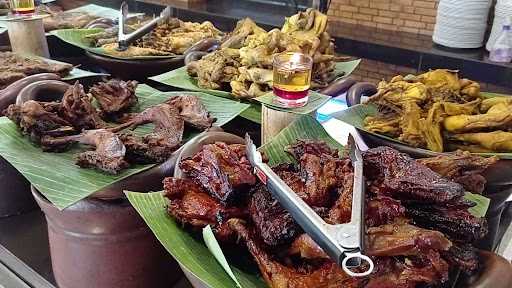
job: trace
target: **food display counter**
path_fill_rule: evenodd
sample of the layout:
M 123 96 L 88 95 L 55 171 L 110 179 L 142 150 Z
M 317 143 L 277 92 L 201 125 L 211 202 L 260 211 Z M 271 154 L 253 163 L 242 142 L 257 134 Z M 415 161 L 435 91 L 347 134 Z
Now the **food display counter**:
M 40 20 L 41 36 L 51 56 L 11 47 L 0 53 L 0 183 L 0 287 L 68 288 L 161 287 L 174 288 L 223 287 L 324 288 L 339 287 L 444 287 L 503 288 L 512 286 L 512 266 L 504 249 L 511 240 L 510 217 L 512 138 L 512 98 L 501 91 L 511 88 L 507 76 L 512 64 L 493 64 L 483 57 L 432 47 L 388 43 L 363 38 L 371 28 L 339 23 L 330 15 L 309 7 L 310 1 L 298 1 L 295 8 L 276 1 L 221 1 L 185 3 L 154 1 L 50 1 L 26 15 L 9 13 L 2 21 Z M 358 74 L 370 59 L 415 69 L 409 73 L 396 73 L 377 84 Z M 11 28 L 9 37 L 24 41 Z M 6 35 L 1 46 L 10 47 Z

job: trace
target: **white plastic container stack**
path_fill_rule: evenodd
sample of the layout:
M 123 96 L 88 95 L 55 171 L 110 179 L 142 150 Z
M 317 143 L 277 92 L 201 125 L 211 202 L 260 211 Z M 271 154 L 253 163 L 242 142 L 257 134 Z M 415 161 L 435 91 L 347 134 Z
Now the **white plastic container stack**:
M 503 25 L 507 17 L 512 17 L 512 0 L 498 0 L 495 9 L 495 14 L 492 28 L 491 33 L 487 42 L 486 47 L 487 50 L 490 51 L 500 33 L 501 33 Z
M 489 12 L 492 2 L 491 0 L 441 0 L 438 9 L 436 23 L 433 36 L 433 41 L 438 44 L 453 48 L 477 48 L 482 47 L 487 26 L 487 21 Z

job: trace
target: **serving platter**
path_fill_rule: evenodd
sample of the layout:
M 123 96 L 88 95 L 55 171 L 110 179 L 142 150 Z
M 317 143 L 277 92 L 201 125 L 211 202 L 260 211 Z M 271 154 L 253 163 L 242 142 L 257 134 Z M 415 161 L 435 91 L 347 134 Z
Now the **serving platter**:
M 204 287 L 236 287 L 235 283 L 206 246 L 200 236 L 186 229 L 179 223 L 169 216 L 165 208 L 168 200 L 163 197 L 163 192 L 141 193 L 126 191 L 128 199 L 151 229 L 160 242 L 177 261 L 197 288 Z M 269 142 L 258 149 L 264 151 L 269 160 L 269 165 L 273 166 L 282 163 L 290 163 L 295 160 L 284 151 L 284 147 L 297 141 L 295 139 L 305 139 L 324 140 L 333 148 L 343 149 L 342 145 L 332 139 L 318 122 L 310 116 L 304 115 L 299 118 Z M 227 257 L 230 269 L 242 287 L 266 287 L 256 268 L 239 259 L 245 258 L 245 253 L 237 250 L 233 251 L 229 247 L 222 251 Z M 189 142 L 183 149 L 177 161 L 183 157 L 189 156 L 198 150 L 201 145 L 217 141 L 225 141 L 229 143 L 240 143 L 240 138 L 226 139 L 226 136 L 212 136 L 208 139 L 207 134 Z M 174 173 L 175 178 L 184 176 L 178 167 Z M 479 214 L 485 214 L 485 205 L 479 207 Z M 204 241 L 212 241 L 211 237 L 203 233 Z
M 90 169 L 82 169 L 75 165 L 74 154 L 82 147 L 76 147 L 64 153 L 43 153 L 39 147 L 35 147 L 27 138 L 22 136 L 15 124 L 3 116 L 0 120 L 0 155 L 10 163 L 24 176 L 49 200 L 60 209 L 64 208 L 98 191 L 113 185 L 119 181 L 151 168 L 156 165 L 137 165 L 123 171 L 117 175 L 109 175 Z M 212 100 L 207 94 L 195 92 L 161 92 L 146 85 L 139 85 L 136 91 L 139 101 L 133 112 L 141 111 L 146 108 L 163 102 L 173 95 L 193 94 L 199 97 L 201 101 L 217 120 L 214 125 L 221 126 L 230 121 L 249 106 L 248 105 L 225 99 Z M 145 125 L 133 131 L 140 136 L 152 131 L 150 125 Z M 185 130 L 184 141 L 191 139 L 196 133 L 190 130 Z
M 373 139 L 382 139 L 381 143 L 387 143 L 390 145 L 400 145 L 395 147 L 401 147 L 402 152 L 405 148 L 407 152 L 416 155 L 426 157 L 438 155 L 441 154 L 426 149 L 413 147 L 397 139 L 369 131 L 364 126 L 364 119 L 369 116 L 374 116 L 378 113 L 376 105 L 370 104 L 359 104 L 353 103 L 357 105 L 352 106 L 345 110 L 333 114 L 333 117 L 355 127 L 366 135 L 370 136 Z M 472 153 L 474 154 L 486 157 L 497 156 L 501 159 L 512 159 L 512 153 Z M 510 95 L 505 95 L 493 93 L 482 93 L 483 96 L 488 98 L 508 96 Z
M 166 59 L 177 58 L 184 59 L 183 55 L 152 56 L 140 56 L 124 57 L 116 55 L 112 55 L 106 52 L 103 48 L 99 47 L 95 47 L 92 45 L 92 41 L 88 40 L 86 36 L 98 33 L 105 30 L 102 28 L 94 28 L 90 29 L 63 29 L 55 30 L 48 33 L 54 36 L 65 42 L 77 47 L 85 50 L 92 53 L 108 57 L 115 59 L 126 60 L 147 60 Z
M 194 91 L 203 92 L 214 96 L 231 99 L 235 98 L 229 91 L 206 89 L 199 87 L 195 78 L 188 75 L 186 67 L 183 67 L 155 76 L 148 78 L 154 81 L 173 87 L 189 91 Z M 272 105 L 270 93 L 251 100 L 242 100 L 242 102 L 250 104 L 250 108 L 243 112 L 240 116 L 257 123 L 261 123 L 261 103 L 268 105 Z M 346 78 L 357 68 L 361 61 L 360 59 L 349 61 L 336 63 L 335 75 L 344 75 L 339 78 Z M 297 114 L 308 114 L 317 109 L 326 102 L 318 101 L 315 103 L 311 103 L 307 109 L 297 108 L 299 109 L 285 109 L 273 106 L 278 110 L 281 110 Z M 320 96 L 319 96 L 316 98 L 325 98 Z

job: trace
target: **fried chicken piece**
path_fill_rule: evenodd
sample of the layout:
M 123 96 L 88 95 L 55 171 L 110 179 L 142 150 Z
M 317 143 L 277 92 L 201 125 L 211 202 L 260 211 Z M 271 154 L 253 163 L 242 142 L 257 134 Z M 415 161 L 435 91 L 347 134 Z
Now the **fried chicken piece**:
M 125 81 L 113 79 L 106 82 L 101 82 L 96 84 L 90 88 L 89 92 L 98 102 L 101 109 L 107 116 L 111 116 L 117 113 L 126 111 L 137 103 L 138 100 L 135 91 L 138 84 L 137 81 Z
M 380 196 L 367 201 L 365 218 L 367 227 L 374 227 L 392 223 L 396 218 L 405 218 L 405 208 L 401 205 L 400 201 L 396 200 L 392 198 L 383 196 Z
M 499 152 L 508 152 L 512 151 L 512 132 L 499 130 L 491 132 L 472 133 L 456 134 L 450 135 L 449 139 L 467 144 L 464 147 L 473 146 L 478 149 L 477 153 L 480 152 L 488 152 L 492 153 Z
M 253 221 L 260 236 L 267 245 L 275 246 L 287 243 L 300 234 L 302 230 L 298 224 L 294 220 L 292 216 L 280 205 L 278 201 L 273 199 L 271 194 L 268 192 L 264 186 L 259 185 L 253 195 L 250 202 L 249 207 L 250 214 Z
M 216 120 L 215 118 L 212 118 L 209 112 L 197 96 L 191 95 L 179 95 L 171 98 L 165 102 L 175 107 L 179 110 L 180 115 L 184 120 L 188 124 L 198 129 L 203 130 L 210 128 Z
M 483 192 L 485 188 L 486 180 L 481 174 L 489 167 L 498 161 L 498 157 L 491 157 L 487 158 L 472 154 L 466 151 L 459 150 L 452 153 L 429 158 L 419 159 L 417 161 L 444 177 L 462 185 L 468 191 L 479 194 Z
M 445 118 L 443 124 L 446 131 L 454 133 L 460 133 L 475 132 L 492 129 L 492 130 L 507 129 L 511 127 L 512 123 L 512 105 L 505 103 L 498 103 L 490 108 L 485 114 L 469 115 L 464 115 L 450 116 Z
M 367 151 L 363 155 L 365 167 L 365 175 L 367 179 L 373 181 L 371 188 L 372 192 L 378 195 L 388 196 L 399 200 L 446 205 L 464 202 L 463 198 L 465 190 L 460 184 L 448 180 L 408 156 L 388 147 L 378 147 Z
M 316 244 L 312 238 L 307 234 L 304 233 L 299 236 L 295 238 L 287 252 L 288 255 L 298 255 L 302 258 L 307 259 L 330 259 L 330 257 L 325 253 L 321 247 Z
M 94 146 L 96 149 L 93 151 L 87 151 L 78 154 L 76 158 L 76 164 L 83 168 L 96 168 L 102 171 L 112 174 L 117 174 L 123 169 L 128 167 L 128 163 L 124 159 L 126 149 L 122 142 L 116 134 L 106 129 L 98 129 L 96 130 L 89 130 L 77 135 L 67 136 L 58 138 L 48 137 L 44 137 L 42 140 L 42 145 L 46 147 L 51 147 L 55 145 L 59 146 L 77 142 L 82 144 Z
M 34 74 L 45 73 L 53 73 L 63 77 L 67 76 L 73 68 L 73 65 L 65 63 L 50 63 L 34 57 L 27 57 L 11 52 L 0 52 L 0 89 L 3 89 L 15 81 Z
M 11 104 L 4 112 L 5 115 L 19 127 L 23 134 L 27 135 L 31 141 L 37 144 L 41 144 L 41 138 L 45 136 L 53 136 L 57 137 L 71 134 L 75 132 L 73 125 L 58 115 L 59 104 L 54 102 L 48 102 L 48 103 L 29 100 L 21 105 Z M 57 147 L 52 147 L 57 150 L 63 150 L 67 145 Z M 43 151 L 52 150 L 43 145 Z
M 333 157 L 338 157 L 339 150 L 335 149 L 332 149 L 326 142 L 322 141 L 313 140 L 305 139 L 297 139 L 297 143 L 285 147 L 285 151 L 289 153 L 298 161 L 300 160 L 302 156 L 306 154 L 310 154 L 320 156 L 324 154 L 329 155 Z
M 220 142 L 214 144 L 204 145 L 200 151 L 192 157 L 184 159 L 179 163 L 180 167 L 188 176 L 193 178 L 215 198 L 225 205 L 232 205 L 238 201 L 245 199 L 249 196 L 248 192 L 248 188 L 256 183 L 256 179 L 252 172 L 252 168 L 246 157 L 240 157 L 239 150 L 239 145 L 235 146 L 237 150 L 232 150 L 230 145 Z
M 333 195 L 336 191 L 336 187 L 338 182 L 336 172 L 339 159 L 326 155 L 318 156 L 311 154 L 304 154 L 300 159 L 300 173 L 301 177 L 304 182 L 304 190 L 301 196 L 308 205 L 321 207 L 328 206 L 332 201 Z
M 419 284 L 436 285 L 446 282 L 448 279 L 449 268 L 447 263 L 439 257 L 439 253 L 432 251 L 427 253 L 426 261 L 421 261 L 424 263 L 411 263 L 417 261 L 402 261 L 398 259 L 390 257 L 379 257 L 374 259 L 375 264 L 375 268 L 365 288 L 417 288 Z
M 480 266 L 480 258 L 477 252 L 477 249 L 469 244 L 465 243 L 457 243 L 451 246 L 449 250 L 442 253 L 443 258 L 448 261 L 449 264 L 458 267 L 465 273 L 469 275 L 475 274 L 478 270 Z
M 449 236 L 451 239 L 468 243 L 471 243 L 484 237 L 487 233 L 487 224 L 485 218 L 478 218 L 472 215 L 467 211 L 467 207 L 448 207 L 450 208 L 428 205 L 412 205 L 407 207 L 406 211 L 407 215 L 413 219 L 416 225 L 429 229 L 437 230 Z
M 343 177 L 343 186 L 338 190 L 339 195 L 334 204 L 329 210 L 327 219 L 325 219 L 327 223 L 333 224 L 337 224 L 346 223 L 350 222 L 351 218 L 352 200 L 352 196 L 354 176 L 353 172 L 350 170 L 344 173 L 338 173 L 337 177 Z
M 366 254 L 373 256 L 404 256 L 419 255 L 429 250 L 446 251 L 450 248 L 452 244 L 441 232 L 424 229 L 399 221 L 398 222 L 369 228 L 367 232 L 367 247 Z
M 184 121 L 180 116 L 177 108 L 166 103 L 162 103 L 151 107 L 136 115 L 129 121 L 119 127 L 127 127 L 131 126 L 134 129 L 142 124 L 154 123 L 154 131 L 142 137 L 138 137 L 130 134 L 124 134 L 120 136 L 127 149 L 127 157 L 128 161 L 138 163 L 158 163 L 166 161 L 170 157 L 173 152 L 177 150 L 181 143 L 184 130 Z
M 105 124 L 99 116 L 98 112 L 91 102 L 89 98 L 86 94 L 82 85 L 77 80 L 74 85 L 65 92 L 62 100 L 60 113 L 62 117 L 73 125 L 78 131 L 94 129 L 103 127 Z
M 406 223 L 405 220 L 399 219 L 395 223 L 382 225 L 378 227 L 373 227 L 368 229 L 366 248 L 365 253 L 370 256 L 378 257 L 399 256 L 420 256 L 429 251 L 443 251 L 448 252 L 452 244 L 443 234 L 437 231 L 423 229 Z M 330 259 L 320 246 L 318 246 L 310 236 L 306 234 L 302 234 L 295 239 L 287 251 L 288 255 L 300 255 L 301 258 L 310 259 Z
M 165 191 L 164 196 L 169 199 L 167 210 L 170 215 L 183 224 L 188 224 L 194 227 L 202 228 L 208 225 L 212 226 L 215 233 L 219 239 L 224 240 L 229 239 L 232 233 L 231 229 L 224 223 L 229 219 L 234 217 L 243 219 L 247 218 L 247 210 L 235 207 L 231 208 L 225 207 L 212 197 L 208 195 L 206 191 L 192 180 L 188 179 L 178 179 L 169 177 L 164 179 L 164 187 Z
M 289 267 L 284 265 L 273 259 L 263 248 L 263 244 L 258 241 L 254 232 L 248 229 L 241 219 L 232 219 L 227 222 L 231 228 L 236 231 L 240 238 L 242 239 L 258 265 L 260 271 L 268 286 L 272 288 L 308 288 L 359 287 L 361 279 L 353 278 L 344 273 L 337 264 L 329 260 L 323 262 L 315 269 L 301 269 L 297 267 Z

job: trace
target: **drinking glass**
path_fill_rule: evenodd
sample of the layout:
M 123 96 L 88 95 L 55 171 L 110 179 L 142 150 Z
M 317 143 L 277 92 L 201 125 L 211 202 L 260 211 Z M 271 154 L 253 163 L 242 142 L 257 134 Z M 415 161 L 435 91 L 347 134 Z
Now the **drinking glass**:
M 292 52 L 286 52 L 275 55 L 273 61 L 273 91 L 275 96 L 275 101 L 285 107 L 301 107 L 307 104 L 308 98 L 308 94 L 311 82 L 311 76 L 313 60 L 310 56 L 302 53 Z
M 14 14 L 22 15 L 31 14 L 35 12 L 35 5 L 34 0 L 10 0 L 10 5 L 11 9 Z

